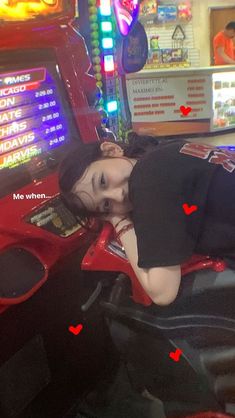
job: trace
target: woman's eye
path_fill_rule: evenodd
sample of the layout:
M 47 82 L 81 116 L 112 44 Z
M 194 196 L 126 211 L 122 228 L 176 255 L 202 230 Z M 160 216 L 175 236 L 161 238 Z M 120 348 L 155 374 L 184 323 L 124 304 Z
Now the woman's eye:
M 101 181 L 100 179 L 101 186 L 104 186 L 105 184 L 105 179 L 103 173 L 101 176 Z

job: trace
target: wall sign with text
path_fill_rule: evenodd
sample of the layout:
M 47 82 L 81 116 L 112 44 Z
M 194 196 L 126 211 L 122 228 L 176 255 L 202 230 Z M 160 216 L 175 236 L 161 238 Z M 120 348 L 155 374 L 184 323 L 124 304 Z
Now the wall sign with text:
M 141 134 L 162 135 L 174 135 L 184 133 L 209 132 L 210 128 L 210 121 L 212 117 L 212 84 L 210 75 L 182 76 L 164 76 L 148 77 L 146 73 L 146 77 L 127 78 L 127 92 L 132 124 L 132 129 Z M 190 113 L 187 117 L 179 110 L 183 106 L 192 108 Z

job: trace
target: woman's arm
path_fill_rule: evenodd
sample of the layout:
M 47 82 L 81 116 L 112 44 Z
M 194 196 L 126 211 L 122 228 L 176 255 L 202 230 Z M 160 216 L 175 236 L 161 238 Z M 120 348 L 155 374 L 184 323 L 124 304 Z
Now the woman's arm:
M 174 301 L 178 293 L 181 279 L 181 265 L 165 267 L 156 267 L 148 269 L 139 268 L 137 264 L 138 262 L 137 240 L 134 228 L 121 235 L 120 240 L 125 250 L 128 259 L 139 281 L 146 292 L 155 304 L 165 306 L 163 305 L 168 305 Z M 117 233 L 126 225 L 131 223 L 131 219 L 127 219 L 119 223 L 116 231 Z M 112 221 L 113 227 L 118 222 Z
M 178 293 L 181 280 L 181 268 L 180 264 L 175 266 L 161 267 L 156 267 L 148 269 L 148 283 L 150 291 L 153 295 L 153 298 L 149 292 L 149 295 L 155 304 L 164 306 L 172 303 L 176 298 Z

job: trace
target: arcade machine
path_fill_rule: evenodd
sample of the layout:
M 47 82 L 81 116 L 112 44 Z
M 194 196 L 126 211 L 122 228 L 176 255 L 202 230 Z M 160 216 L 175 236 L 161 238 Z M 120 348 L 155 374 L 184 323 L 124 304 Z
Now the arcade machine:
M 83 321 L 78 311 L 76 298 L 86 300 L 86 289 L 82 294 L 81 285 L 79 251 L 86 247 L 90 239 L 71 213 L 64 207 L 58 193 L 57 170 L 61 160 L 79 141 L 90 142 L 99 140 L 100 116 L 93 108 L 91 98 L 96 90 L 95 79 L 89 75 L 90 63 L 83 37 L 73 28 L 72 22 L 76 12 L 75 0 L 0 0 L 0 217 L 0 381 L 0 416 L 6 418 L 19 416 L 30 417 L 62 416 L 63 402 L 66 397 L 62 393 L 66 386 L 68 401 L 73 391 L 65 377 L 74 374 L 80 360 L 81 368 L 72 386 L 87 384 L 90 372 L 93 378 L 103 366 L 105 347 L 99 343 L 103 335 L 103 326 L 94 320 L 92 330 L 77 337 L 69 331 L 69 327 Z M 92 352 L 88 361 L 91 346 L 97 348 L 96 353 Z M 37 397 L 38 401 L 34 411 L 32 404 Z M 76 252 L 75 262 L 71 257 Z
M 4 284 L 5 288 L 0 300 L 0 307 L 3 311 L 6 306 L 24 301 L 46 280 L 49 271 L 56 261 L 84 242 L 82 231 L 71 214 L 67 212 L 58 198 L 57 173 L 58 164 L 67 152 L 79 141 L 88 142 L 98 140 L 97 128 L 99 124 L 99 115 L 89 108 L 87 97 L 95 88 L 95 80 L 87 74 L 90 67 L 88 56 L 83 40 L 73 29 L 70 22 L 75 12 L 75 3 L 55 0 L 31 1 L 1 1 L 0 6 L 1 21 L 0 34 L 0 142 L 1 210 L 0 215 L 1 253 L 13 251 L 12 247 L 20 247 L 20 242 L 24 240 L 24 257 L 33 257 L 34 263 L 44 264 L 37 277 L 29 278 L 21 289 L 19 284 Z

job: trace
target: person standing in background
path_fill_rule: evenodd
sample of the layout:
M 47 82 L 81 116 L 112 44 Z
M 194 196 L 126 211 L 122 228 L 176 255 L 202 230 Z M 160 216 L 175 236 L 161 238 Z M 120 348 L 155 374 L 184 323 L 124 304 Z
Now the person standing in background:
M 229 65 L 235 64 L 235 59 L 234 48 L 235 46 L 233 40 L 235 37 L 235 21 L 232 21 L 227 24 L 224 30 L 220 32 L 215 36 L 213 40 L 214 56 L 214 65 Z

